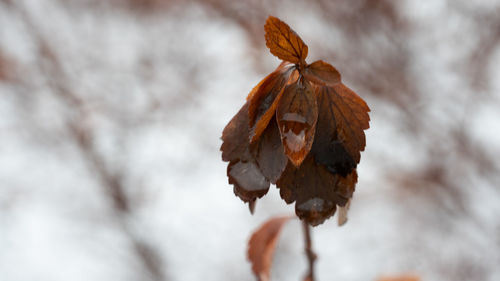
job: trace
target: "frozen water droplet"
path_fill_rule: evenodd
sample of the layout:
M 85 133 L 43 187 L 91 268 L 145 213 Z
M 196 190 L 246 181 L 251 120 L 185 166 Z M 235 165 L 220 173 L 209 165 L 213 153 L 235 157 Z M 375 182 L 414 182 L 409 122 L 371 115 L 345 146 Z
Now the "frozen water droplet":
M 315 197 L 304 202 L 296 205 L 296 213 L 300 218 L 305 220 L 314 226 L 322 223 L 335 212 L 336 208 L 335 204 L 330 201 L 326 201 L 321 198 Z
M 305 131 L 303 130 L 300 131 L 299 134 L 295 134 L 292 130 L 288 130 L 284 135 L 285 142 L 288 148 L 292 151 L 297 152 L 301 150 L 305 145 Z
M 306 123 L 307 121 L 305 117 L 296 113 L 285 113 L 281 119 L 284 121 L 289 121 L 302 123 Z
M 269 188 L 269 183 L 262 174 L 258 168 L 254 163 L 250 162 L 239 162 L 231 166 L 230 172 L 230 176 L 234 178 L 238 184 L 240 186 L 248 191 L 262 190 Z
M 297 206 L 298 210 L 307 211 L 314 210 L 319 211 L 323 210 L 325 201 L 323 200 L 325 199 L 315 197 L 315 198 L 310 199 L 299 205 Z

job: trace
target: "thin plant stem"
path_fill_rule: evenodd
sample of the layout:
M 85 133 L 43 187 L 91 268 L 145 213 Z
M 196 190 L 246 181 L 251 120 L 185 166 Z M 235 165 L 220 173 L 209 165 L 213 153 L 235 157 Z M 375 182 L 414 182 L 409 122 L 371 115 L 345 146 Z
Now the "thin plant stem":
M 303 221 L 302 224 L 303 224 L 305 243 L 305 251 L 308 262 L 308 268 L 309 266 L 308 272 L 304 280 L 307 281 L 314 281 L 314 265 L 315 261 L 317 258 L 317 256 L 312 249 L 312 243 L 311 232 L 309 224 Z

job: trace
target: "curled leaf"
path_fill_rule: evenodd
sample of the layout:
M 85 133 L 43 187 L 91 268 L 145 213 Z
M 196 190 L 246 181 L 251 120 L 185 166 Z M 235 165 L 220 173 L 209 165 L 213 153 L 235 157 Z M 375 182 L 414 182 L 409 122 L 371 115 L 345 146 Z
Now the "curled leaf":
M 251 145 L 251 150 L 263 175 L 272 183 L 276 183 L 286 166 L 288 161 L 281 143 L 280 133 L 276 119 L 273 118 L 259 140 L 255 145 Z
M 236 195 L 246 202 L 251 202 L 265 195 L 268 191 L 270 184 L 268 180 L 263 175 L 254 161 L 249 161 L 242 160 L 233 162 L 228 165 L 227 172 L 229 183 L 234 185 L 234 191 Z M 249 210 L 253 212 L 251 205 Z
M 222 137 L 223 143 L 221 147 L 223 160 L 230 162 L 227 169 L 228 180 L 230 184 L 234 184 L 234 193 L 245 202 L 249 202 L 251 211 L 255 200 L 266 194 L 269 188 L 270 184 L 266 178 L 261 172 L 254 158 L 250 153 L 248 139 L 248 101 L 233 118 L 225 128 Z
M 283 227 L 290 217 L 277 217 L 269 220 L 253 233 L 249 241 L 247 255 L 252 265 L 252 270 L 258 279 L 260 281 L 266 281 L 270 279 L 270 271 L 272 263 L 272 259 L 278 239 L 280 233 Z
M 311 87 L 308 82 L 299 81 L 286 87 L 280 101 L 276 112 L 277 120 L 281 136 L 283 146 L 286 154 L 290 160 L 295 166 L 299 166 L 308 154 L 313 144 L 317 118 L 318 118 L 318 109 L 315 97 Z
M 306 67 L 303 74 L 310 81 L 317 84 L 322 85 L 333 85 L 337 84 L 341 82 L 341 76 L 339 72 L 331 65 L 323 61 L 319 60 L 314 62 Z
M 308 47 L 302 40 L 286 23 L 275 17 L 269 16 L 264 27 L 265 31 L 266 46 L 269 48 L 271 53 L 282 60 L 288 61 L 294 63 L 300 63 L 304 64 L 308 53 Z
M 282 62 L 273 72 L 268 75 L 263 79 L 255 86 L 254 87 L 247 96 L 247 101 L 252 99 L 257 92 L 262 91 L 262 87 L 264 83 L 268 83 L 274 79 L 274 78 L 271 77 L 275 77 L 284 71 L 284 69 L 291 64 L 287 62 Z M 290 68 L 289 66 L 288 69 Z
M 317 163 L 310 154 L 298 168 L 289 164 L 276 184 L 280 190 L 281 197 L 289 204 L 295 201 L 295 210 L 300 219 L 304 220 L 314 226 L 321 224 L 328 218 L 334 214 L 336 210 L 336 205 L 344 206 L 352 195 L 357 178 L 355 171 L 346 177 L 329 172 L 325 166 Z
M 283 64 L 262 81 L 257 89 L 252 90 L 253 93 L 250 93 L 249 105 L 248 112 L 249 110 L 250 142 L 255 142 L 261 135 L 274 115 L 275 111 L 284 88 L 287 84 L 292 83 L 297 76 L 296 71 L 294 71 L 293 67 L 284 67 Z

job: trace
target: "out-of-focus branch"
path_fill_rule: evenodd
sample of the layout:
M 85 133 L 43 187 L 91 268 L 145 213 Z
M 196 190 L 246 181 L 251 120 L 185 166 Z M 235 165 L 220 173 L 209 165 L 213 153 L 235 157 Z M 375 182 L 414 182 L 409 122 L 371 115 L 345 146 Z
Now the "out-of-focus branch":
M 29 34 L 37 47 L 40 72 L 45 75 L 46 82 L 54 95 L 64 104 L 71 109 L 72 117 L 66 120 L 68 135 L 73 141 L 82 159 L 91 172 L 95 174 L 100 185 L 109 200 L 112 213 L 121 230 L 129 240 L 132 250 L 142 264 L 145 273 L 149 276 L 149 280 L 160 281 L 165 280 L 165 276 L 159 256 L 152 246 L 138 236 L 129 225 L 129 216 L 132 211 L 131 199 L 127 197 L 123 180 L 123 175 L 118 172 L 113 172 L 107 164 L 104 157 L 93 144 L 94 135 L 92 129 L 83 125 L 88 113 L 83 109 L 84 101 L 74 93 L 70 85 L 69 78 L 55 52 L 24 8 L 17 3 L 6 1 L 10 8 L 19 14 L 24 23 Z
M 490 85 L 489 68 L 492 61 L 491 59 L 495 54 L 500 46 L 500 19 L 498 15 L 500 12 L 500 6 L 498 3 L 492 7 L 486 8 L 479 8 L 473 9 L 467 1 L 448 1 L 450 8 L 460 14 L 461 17 L 473 19 L 472 23 L 478 32 L 476 33 L 477 39 L 475 42 L 475 46 L 462 63 L 460 67 L 463 72 L 463 76 L 466 77 L 474 88 L 483 91 L 475 91 L 475 95 L 487 93 Z M 477 96 L 475 96 L 471 101 L 475 100 Z
M 4 80 L 8 80 L 10 79 L 9 68 L 11 68 L 11 64 L 8 59 L 3 52 L 1 48 L 0 49 L 0 82 Z

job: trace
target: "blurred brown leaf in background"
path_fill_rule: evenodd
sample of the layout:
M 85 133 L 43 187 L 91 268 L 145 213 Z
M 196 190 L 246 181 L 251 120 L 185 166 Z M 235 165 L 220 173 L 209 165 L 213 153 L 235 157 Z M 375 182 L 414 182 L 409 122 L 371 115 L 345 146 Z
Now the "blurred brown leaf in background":
M 276 248 L 280 232 L 286 223 L 291 217 L 279 217 L 271 218 L 260 226 L 252 235 L 248 243 L 248 248 L 247 255 L 252 265 L 252 270 L 259 281 L 263 281 L 270 280 L 270 273 L 272 264 L 272 260 L 275 249 Z

